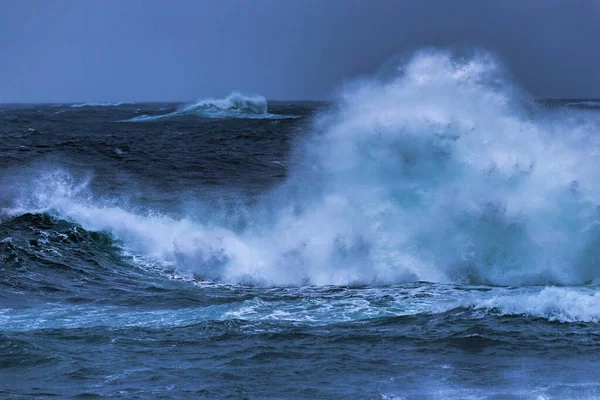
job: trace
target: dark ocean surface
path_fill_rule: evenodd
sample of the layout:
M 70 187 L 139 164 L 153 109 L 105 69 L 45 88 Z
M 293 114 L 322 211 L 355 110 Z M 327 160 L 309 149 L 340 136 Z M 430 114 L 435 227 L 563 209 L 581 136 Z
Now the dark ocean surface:
M 466 67 L 439 67 L 429 82 L 418 79 L 431 71 L 416 62 L 397 80 L 351 88 L 337 103 L 271 102 L 235 94 L 226 99 L 191 104 L 0 105 L 0 399 L 48 398 L 425 399 L 600 399 L 600 102 L 588 100 L 532 101 Z

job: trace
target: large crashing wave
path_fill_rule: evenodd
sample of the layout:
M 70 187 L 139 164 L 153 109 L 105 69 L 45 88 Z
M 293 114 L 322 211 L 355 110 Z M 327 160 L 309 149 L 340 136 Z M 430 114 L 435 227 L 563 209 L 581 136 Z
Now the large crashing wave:
M 599 120 L 589 113 L 553 113 L 539 109 L 506 80 L 492 56 L 482 54 L 463 60 L 442 52 L 421 52 L 399 70 L 394 79 L 365 81 L 343 92 L 336 110 L 317 119 L 314 134 L 301 146 L 303 162 L 291 175 L 289 181 L 268 196 L 260 206 L 250 211 L 250 221 L 246 230 L 238 233 L 220 224 L 133 213 L 121 208 L 82 200 L 68 174 L 55 171 L 30 187 L 35 196 L 23 197 L 12 211 L 43 209 L 74 220 L 88 229 L 109 231 L 132 250 L 214 281 L 259 283 L 279 285 L 324 284 L 383 284 L 418 281 L 514 285 L 537 284 L 584 284 L 600 280 L 600 185 Z
M 204 99 L 192 104 L 188 104 L 181 107 L 177 110 L 166 114 L 156 115 L 146 115 L 135 117 L 125 122 L 136 122 L 153 121 L 172 118 L 182 116 L 198 116 L 206 118 L 214 118 L 221 119 L 232 118 L 255 119 L 265 119 L 294 118 L 294 116 L 277 115 L 268 113 L 268 108 L 266 99 L 262 96 L 258 95 L 252 96 L 247 96 L 235 92 L 223 99 Z

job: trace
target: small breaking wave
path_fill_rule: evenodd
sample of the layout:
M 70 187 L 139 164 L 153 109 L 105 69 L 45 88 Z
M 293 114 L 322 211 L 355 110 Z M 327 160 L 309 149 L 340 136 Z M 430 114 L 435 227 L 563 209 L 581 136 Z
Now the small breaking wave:
M 115 107 L 123 105 L 131 104 L 135 104 L 134 103 L 128 102 L 108 102 L 104 103 L 100 102 L 86 102 L 88 103 L 83 103 L 71 104 L 70 107 L 73 108 L 94 107 Z
M 232 118 L 249 119 L 276 119 L 297 118 L 297 116 L 287 115 L 272 114 L 268 112 L 268 105 L 265 97 L 259 95 L 251 96 L 247 96 L 243 95 L 238 92 L 235 92 L 223 99 L 207 99 L 201 100 L 195 103 L 185 105 L 174 111 L 166 114 L 152 115 L 144 115 L 135 117 L 122 122 L 148 122 L 184 116 L 197 116 L 205 118 L 226 119 Z
M 479 301 L 470 306 L 474 309 L 496 311 L 502 315 L 524 315 L 530 317 L 544 318 L 550 321 L 569 322 L 600 322 L 600 292 L 589 289 L 584 292 L 583 289 L 575 290 L 571 288 L 547 287 L 536 293 L 512 294 L 506 294 Z

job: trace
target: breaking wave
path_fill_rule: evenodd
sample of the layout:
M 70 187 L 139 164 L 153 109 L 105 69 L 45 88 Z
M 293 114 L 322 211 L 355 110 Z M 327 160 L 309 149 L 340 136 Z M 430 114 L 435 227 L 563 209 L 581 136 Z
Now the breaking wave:
M 90 194 L 86 182 L 77 182 L 66 170 L 49 171 L 32 181 L 5 212 L 12 214 L 41 211 L 76 221 L 87 229 L 109 232 L 130 250 L 211 281 L 256 283 L 270 285 L 384 284 L 414 281 L 516 285 L 544 284 L 577 285 L 599 282 L 600 275 L 600 182 L 599 121 L 587 113 L 557 113 L 539 108 L 508 81 L 492 55 L 479 54 L 465 60 L 446 52 L 419 52 L 390 79 L 363 81 L 344 90 L 335 109 L 315 120 L 314 132 L 300 148 L 302 161 L 284 185 L 265 197 L 261 204 L 248 211 L 246 228 L 238 231 L 219 221 L 135 212 L 115 202 L 103 203 Z M 204 101 L 178 112 L 265 116 L 266 106 L 262 98 L 248 99 L 235 96 L 220 102 Z
M 531 317 L 543 318 L 550 321 L 569 322 L 600 322 L 600 292 L 583 293 L 569 288 L 547 287 L 536 293 L 524 294 L 507 294 L 483 300 L 479 300 L 471 306 L 475 309 L 492 310 L 504 315 L 524 315 Z
M 89 103 L 84 103 L 72 104 L 69 106 L 73 108 L 94 107 L 115 107 L 128 104 L 132 104 L 134 103 L 126 102 L 108 102 L 104 103 L 100 102 L 87 102 Z
M 296 116 L 272 114 L 268 113 L 268 108 L 266 99 L 262 96 L 245 96 L 237 92 L 235 92 L 223 99 L 204 99 L 192 104 L 188 104 L 181 107 L 177 110 L 166 114 L 154 115 L 143 115 L 126 120 L 125 122 L 146 122 L 172 118 L 182 116 L 199 116 L 205 118 L 209 118 L 226 119 L 231 118 L 254 119 L 269 119 L 294 118 Z

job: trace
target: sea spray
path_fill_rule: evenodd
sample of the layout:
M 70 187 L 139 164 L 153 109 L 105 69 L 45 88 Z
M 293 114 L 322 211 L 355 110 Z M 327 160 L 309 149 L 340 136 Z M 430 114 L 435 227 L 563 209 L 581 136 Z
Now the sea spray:
M 285 184 L 266 196 L 260 204 L 248 211 L 246 227 L 240 231 L 208 220 L 136 213 L 127 208 L 91 200 L 60 186 L 73 184 L 64 178 L 53 188 L 43 187 L 43 207 L 36 208 L 77 222 L 87 229 L 109 231 L 130 250 L 194 273 L 200 278 L 223 282 L 244 282 L 269 285 L 388 284 L 417 281 L 511 285 L 544 284 L 582 284 L 599 281 L 600 267 L 597 263 L 600 239 L 599 208 L 600 202 L 598 141 L 599 117 L 589 113 L 555 113 L 539 108 L 506 79 L 494 58 L 484 53 L 460 59 L 447 52 L 428 51 L 417 53 L 407 64 L 400 66 L 394 79 L 365 81 L 342 92 L 334 110 L 317 118 L 314 132 L 299 146 L 300 160 Z

